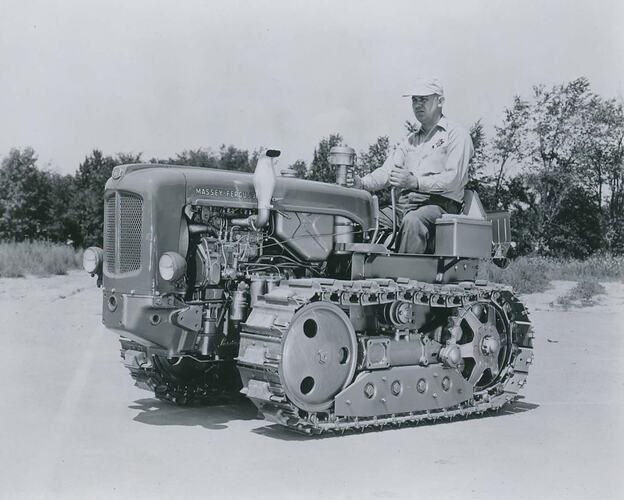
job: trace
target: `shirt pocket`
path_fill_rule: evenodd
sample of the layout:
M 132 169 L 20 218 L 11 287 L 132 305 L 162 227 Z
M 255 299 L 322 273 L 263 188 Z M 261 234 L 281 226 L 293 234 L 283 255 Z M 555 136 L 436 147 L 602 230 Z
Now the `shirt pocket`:
M 446 145 L 442 145 L 435 148 L 428 148 L 427 154 L 423 159 L 421 168 L 422 172 L 422 175 L 435 175 L 443 172 L 445 168 L 448 151 L 448 147 Z

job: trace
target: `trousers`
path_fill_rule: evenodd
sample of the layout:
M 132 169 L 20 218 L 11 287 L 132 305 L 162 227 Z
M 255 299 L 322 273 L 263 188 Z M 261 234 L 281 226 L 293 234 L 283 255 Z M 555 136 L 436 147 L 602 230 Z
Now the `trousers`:
M 452 200 L 443 199 L 445 200 L 436 200 L 441 204 L 436 204 L 432 201 L 426 201 L 422 203 L 403 205 L 397 208 L 397 217 L 400 222 L 399 231 L 396 246 L 398 253 L 412 253 L 416 254 L 433 253 L 435 244 L 435 221 L 444 214 L 449 213 L 458 214 L 461 209 L 461 204 Z M 391 219 L 391 209 L 387 208 L 382 211 Z
M 398 253 L 412 253 L 417 254 L 432 253 L 434 249 L 435 237 L 435 220 L 439 218 L 447 212 L 441 207 L 436 205 L 426 205 L 419 208 L 410 210 L 403 214 L 397 244 L 397 249 Z

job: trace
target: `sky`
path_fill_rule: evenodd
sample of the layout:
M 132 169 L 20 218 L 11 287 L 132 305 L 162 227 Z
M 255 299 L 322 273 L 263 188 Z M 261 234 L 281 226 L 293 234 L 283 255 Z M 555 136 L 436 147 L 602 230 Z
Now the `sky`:
M 397 142 L 405 133 L 404 122 L 413 118 L 410 102 L 400 94 L 419 76 L 434 75 L 443 81 L 446 96 L 445 115 L 467 127 L 481 118 L 490 131 L 516 93 L 528 97 L 534 84 L 555 85 L 586 75 L 594 91 L 606 97 L 623 98 L 624 86 L 624 3 L 620 0 L 571 0 L 345 1 L 255 0 L 251 1 L 77 0 L 0 0 L 0 157 L 5 156 L 11 148 L 34 147 L 42 169 L 71 174 L 95 147 L 107 153 L 142 152 L 144 158 L 167 157 L 184 150 L 232 144 L 243 149 L 274 147 L 283 150 L 282 164 L 301 159 L 309 162 L 320 139 L 338 131 L 357 152 L 365 149 L 383 134 Z

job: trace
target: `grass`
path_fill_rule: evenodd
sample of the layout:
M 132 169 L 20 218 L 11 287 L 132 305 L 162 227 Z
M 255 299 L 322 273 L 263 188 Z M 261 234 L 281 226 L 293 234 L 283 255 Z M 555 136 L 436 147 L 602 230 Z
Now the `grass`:
M 556 261 L 556 265 L 551 269 L 552 279 L 577 281 L 584 280 L 611 281 L 624 281 L 624 256 L 615 256 L 607 254 L 603 255 L 595 255 L 583 261 L 576 260 Z
M 42 241 L 36 242 L 0 243 L 0 277 L 22 277 L 30 275 L 40 276 L 65 275 L 69 269 L 77 269 L 81 267 L 82 252 L 76 251 L 70 246 Z
M 501 269 L 490 263 L 482 268 L 480 277 L 495 282 L 509 284 L 519 293 L 529 293 L 540 292 L 548 289 L 551 280 L 565 280 L 591 283 L 603 281 L 624 281 L 624 256 L 596 255 L 582 261 L 578 260 L 566 260 L 544 257 L 521 257 L 513 260 L 506 269 Z
M 521 257 L 511 262 L 507 268 L 502 269 L 491 263 L 485 264 L 481 277 L 485 278 L 489 281 L 511 285 L 517 293 L 531 293 L 543 291 L 550 287 L 550 279 L 548 275 L 548 267 L 542 259 L 534 258 Z
M 576 284 L 569 292 L 557 298 L 556 303 L 566 308 L 577 305 L 582 307 L 592 305 L 596 302 L 592 299 L 597 295 L 606 293 L 605 287 L 594 279 L 583 279 Z

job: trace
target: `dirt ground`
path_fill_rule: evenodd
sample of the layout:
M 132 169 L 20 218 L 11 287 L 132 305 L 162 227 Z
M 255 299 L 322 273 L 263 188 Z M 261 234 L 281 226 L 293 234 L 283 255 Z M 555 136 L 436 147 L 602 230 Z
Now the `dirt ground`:
M 607 284 L 608 295 L 599 297 L 595 306 L 565 311 L 548 304 L 573 284 L 558 281 L 550 292 L 525 296 L 536 331 L 536 357 L 523 398 L 503 414 L 455 422 L 334 437 L 310 438 L 294 435 L 258 418 L 254 406 L 243 400 L 237 404 L 195 408 L 179 408 L 151 398 L 150 394 L 135 387 L 119 360 L 117 339 L 100 325 L 100 293 L 91 277 L 77 271 L 65 277 L 14 279 L 0 279 L 0 333 L 2 344 L 0 415 L 0 498 L 110 499 L 185 498 L 260 499 L 264 498 L 515 499 L 624 498 L 624 487 L 620 476 L 624 454 L 624 365 L 623 360 L 624 284 Z

